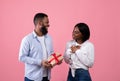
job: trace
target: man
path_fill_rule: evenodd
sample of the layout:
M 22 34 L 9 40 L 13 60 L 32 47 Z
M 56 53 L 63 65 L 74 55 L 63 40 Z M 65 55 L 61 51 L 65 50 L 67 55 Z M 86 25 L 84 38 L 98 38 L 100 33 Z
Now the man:
M 48 62 L 47 59 L 53 52 L 53 48 L 52 41 L 51 37 L 46 33 L 48 33 L 49 21 L 48 16 L 44 13 L 38 13 L 34 16 L 34 20 L 33 20 L 35 27 L 33 32 L 24 37 L 21 43 L 19 54 L 19 59 L 20 61 L 25 63 L 25 76 L 24 81 L 48 81 L 50 80 L 51 72 L 51 66 Z

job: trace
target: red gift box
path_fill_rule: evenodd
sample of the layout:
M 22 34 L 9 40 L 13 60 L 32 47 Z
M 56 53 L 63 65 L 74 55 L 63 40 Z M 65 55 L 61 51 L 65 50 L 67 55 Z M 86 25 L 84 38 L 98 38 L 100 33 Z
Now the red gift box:
M 54 53 L 48 58 L 48 62 L 53 66 L 54 66 L 58 63 L 63 60 L 63 58 L 62 54 L 58 53 Z

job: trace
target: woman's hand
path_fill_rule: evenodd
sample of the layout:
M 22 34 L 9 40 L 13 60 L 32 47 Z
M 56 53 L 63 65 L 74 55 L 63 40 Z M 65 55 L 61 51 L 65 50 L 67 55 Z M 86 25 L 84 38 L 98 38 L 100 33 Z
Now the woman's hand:
M 76 52 L 76 50 L 80 49 L 80 46 L 76 45 L 78 46 L 71 46 L 71 52 L 74 53 Z

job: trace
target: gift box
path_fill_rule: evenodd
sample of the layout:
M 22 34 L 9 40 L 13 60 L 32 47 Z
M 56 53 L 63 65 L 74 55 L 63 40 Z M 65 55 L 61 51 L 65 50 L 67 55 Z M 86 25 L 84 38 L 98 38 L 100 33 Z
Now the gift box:
M 53 66 L 54 66 L 58 63 L 63 60 L 63 58 L 62 54 L 58 53 L 54 53 L 49 57 L 48 58 L 48 62 Z

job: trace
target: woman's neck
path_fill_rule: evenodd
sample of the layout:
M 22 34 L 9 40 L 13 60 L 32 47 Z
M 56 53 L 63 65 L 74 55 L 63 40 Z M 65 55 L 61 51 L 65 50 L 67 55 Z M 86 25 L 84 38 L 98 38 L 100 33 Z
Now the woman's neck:
M 84 42 L 80 39 L 79 39 L 75 41 L 79 44 L 82 44 Z

